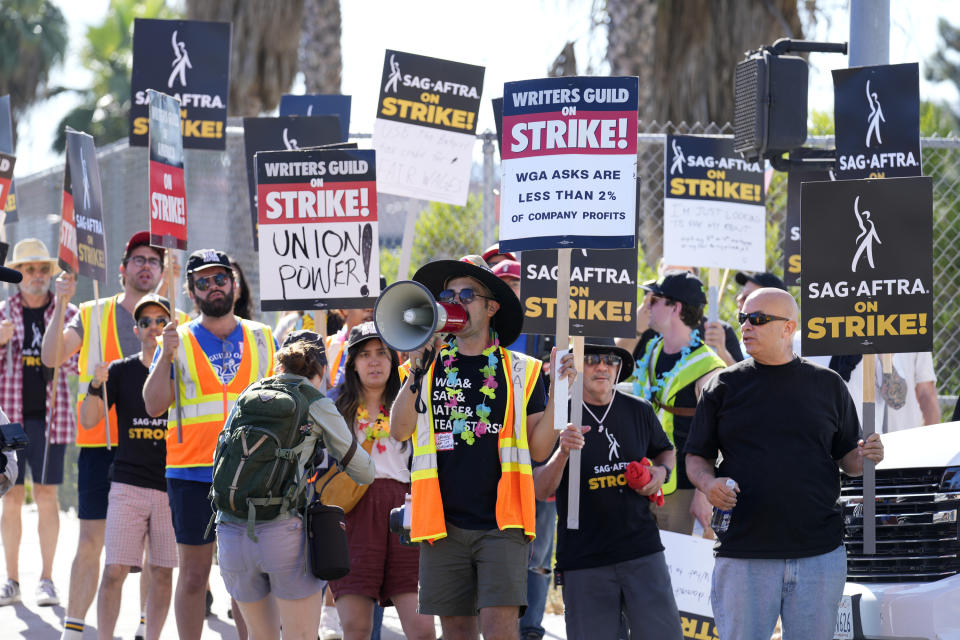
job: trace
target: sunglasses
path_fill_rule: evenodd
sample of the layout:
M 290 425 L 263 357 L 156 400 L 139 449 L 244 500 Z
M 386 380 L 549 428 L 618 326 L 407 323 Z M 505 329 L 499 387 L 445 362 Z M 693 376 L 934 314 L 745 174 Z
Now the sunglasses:
M 496 300 L 495 298 L 477 293 L 471 288 L 464 288 L 457 292 L 451 289 L 447 289 L 440 292 L 437 296 L 437 301 L 443 303 L 451 303 L 458 297 L 461 304 L 465 305 L 471 303 L 477 297 L 485 298 L 491 300 Z
M 141 330 L 145 330 L 149 329 L 152 324 L 158 327 L 162 327 L 166 325 L 169 321 L 169 319 L 164 317 L 156 317 L 152 318 L 142 318 L 138 319 L 137 324 Z
M 749 313 L 739 313 L 738 316 L 739 323 L 742 325 L 749 321 L 750 324 L 756 326 L 761 326 L 773 321 L 789 321 L 789 318 L 766 314 L 760 311 L 756 311 Z
M 584 357 L 585 364 L 593 366 L 600 364 L 602 362 L 607 365 L 613 367 L 619 366 L 621 364 L 622 360 L 620 356 L 613 354 L 586 354 Z
M 224 287 L 230 279 L 228 275 L 224 273 L 217 273 L 216 275 L 200 277 L 194 279 L 194 283 L 197 290 L 203 292 L 209 289 L 212 281 L 212 285 L 219 287 Z
M 39 274 L 50 274 L 52 270 L 50 264 L 43 264 L 38 266 L 30 265 L 21 270 L 28 275 Z

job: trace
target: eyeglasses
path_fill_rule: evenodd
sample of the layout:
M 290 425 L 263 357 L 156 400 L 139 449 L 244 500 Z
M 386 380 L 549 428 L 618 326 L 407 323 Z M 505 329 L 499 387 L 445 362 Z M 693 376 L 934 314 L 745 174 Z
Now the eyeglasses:
M 152 318 L 142 318 L 138 319 L 137 324 L 139 328 L 145 330 L 149 329 L 152 324 L 158 327 L 162 327 L 166 325 L 169 321 L 169 319 L 164 317 L 156 317 Z
M 194 279 L 194 283 L 197 290 L 203 292 L 210 288 L 212 280 L 212 284 L 218 287 L 224 287 L 229 280 L 229 276 L 224 273 L 217 273 L 216 275 L 200 277 Z
M 157 257 L 146 257 L 141 255 L 138 255 L 128 258 L 127 263 L 133 263 L 134 266 L 139 267 L 143 267 L 144 265 L 148 265 L 153 268 L 161 268 L 162 264 L 161 260 Z
M 761 326 L 773 321 L 789 321 L 789 318 L 766 314 L 760 311 L 756 311 L 748 313 L 739 313 L 738 316 L 739 323 L 742 325 L 749 321 L 750 324 L 754 326 Z
M 586 354 L 584 357 L 585 364 L 595 366 L 602 362 L 607 365 L 613 367 L 619 366 L 621 364 L 622 360 L 620 356 L 613 354 Z
M 495 298 L 477 293 L 471 288 L 464 288 L 457 292 L 451 289 L 447 289 L 440 292 L 437 296 L 437 301 L 443 303 L 451 303 L 458 297 L 461 304 L 465 305 L 470 303 L 477 297 L 485 298 L 491 300 L 496 300 Z
M 43 274 L 45 275 L 51 273 L 51 265 L 46 263 L 39 265 L 29 265 L 25 267 L 22 271 L 28 275 L 39 274 Z

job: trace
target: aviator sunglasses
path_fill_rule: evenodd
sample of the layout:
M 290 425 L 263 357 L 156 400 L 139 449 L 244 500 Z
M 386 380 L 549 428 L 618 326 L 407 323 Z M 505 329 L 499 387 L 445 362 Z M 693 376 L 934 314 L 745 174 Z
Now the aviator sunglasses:
M 760 311 L 755 311 L 750 313 L 739 313 L 738 316 L 739 323 L 742 325 L 748 321 L 755 326 L 761 326 L 773 321 L 789 321 L 789 318 L 766 314 Z
M 600 364 L 602 362 L 607 365 L 613 367 L 619 366 L 622 360 L 620 356 L 613 354 L 586 354 L 584 357 L 585 364 L 593 366 Z
M 169 319 L 164 317 L 157 317 L 153 318 L 142 318 L 138 319 L 137 324 L 142 330 L 147 330 L 153 324 L 159 327 L 165 326 L 169 321 Z
M 229 280 L 229 276 L 224 273 L 218 273 L 212 276 L 207 276 L 195 278 L 194 283 L 197 290 L 203 292 L 210 288 L 212 279 L 213 286 L 224 287 Z
M 471 288 L 463 288 L 458 293 L 451 289 L 446 289 L 440 292 L 437 296 L 437 301 L 443 303 L 449 303 L 454 302 L 455 298 L 459 297 L 460 303 L 464 305 L 471 303 L 477 297 L 485 298 L 491 300 L 496 300 L 495 298 L 477 293 Z

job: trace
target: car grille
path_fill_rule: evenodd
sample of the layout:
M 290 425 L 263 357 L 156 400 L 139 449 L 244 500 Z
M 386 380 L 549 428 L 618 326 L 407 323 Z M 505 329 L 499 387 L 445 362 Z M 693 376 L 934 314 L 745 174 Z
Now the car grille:
M 848 559 L 848 580 L 854 582 L 927 582 L 941 579 L 960 573 L 960 539 L 958 535 L 958 511 L 960 507 L 960 493 L 940 493 L 944 468 L 880 470 L 876 471 L 876 528 L 877 554 L 868 556 L 863 554 L 862 478 L 843 477 L 840 501 L 843 513 L 844 538 Z

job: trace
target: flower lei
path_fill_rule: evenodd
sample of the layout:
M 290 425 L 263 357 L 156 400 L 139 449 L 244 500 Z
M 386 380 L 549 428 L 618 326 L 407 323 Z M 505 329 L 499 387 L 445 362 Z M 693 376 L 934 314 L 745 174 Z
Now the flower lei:
M 693 330 L 691 334 L 690 341 L 681 351 L 681 356 L 671 370 L 659 376 L 655 376 L 654 380 L 647 380 L 647 385 L 642 385 L 640 375 L 645 378 L 649 377 L 649 369 L 650 359 L 657 348 L 657 344 L 663 340 L 662 335 L 654 338 L 652 345 L 646 349 L 643 357 L 636 362 L 636 372 L 633 377 L 633 394 L 649 401 L 656 394 L 659 399 L 659 394 L 668 387 L 670 382 L 684 367 L 693 349 L 699 346 L 700 342 L 699 330 Z
M 446 383 L 445 389 L 447 396 L 446 407 L 450 409 L 450 416 L 453 422 L 453 435 L 458 434 L 469 445 L 474 444 L 476 438 L 484 435 L 490 427 L 489 417 L 492 409 L 487 405 L 487 399 L 493 400 L 496 396 L 495 389 L 499 386 L 495 379 L 498 360 L 497 353 L 500 344 L 496 333 L 492 331 L 492 344 L 482 351 L 482 355 L 487 357 L 487 365 L 480 370 L 484 377 L 483 385 L 479 391 L 485 396 L 482 402 L 475 407 L 477 421 L 471 430 L 466 424 L 467 414 L 459 409 L 459 402 L 463 400 L 463 393 L 458 383 L 458 368 L 453 365 L 458 352 L 458 347 L 455 337 L 440 353 L 443 360 Z
M 381 404 L 376 420 L 371 424 L 369 413 L 366 408 L 362 406 L 358 406 L 356 414 L 356 421 L 365 437 L 365 441 L 372 440 L 376 442 L 377 450 L 382 453 L 386 451 L 386 446 L 378 441 L 388 437 L 390 433 L 389 420 L 389 416 Z

